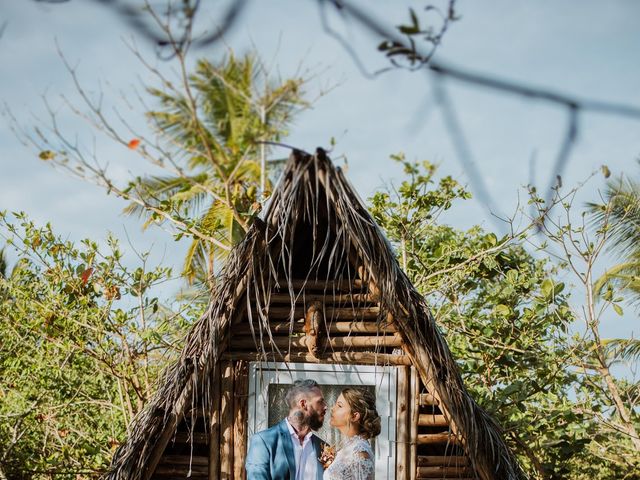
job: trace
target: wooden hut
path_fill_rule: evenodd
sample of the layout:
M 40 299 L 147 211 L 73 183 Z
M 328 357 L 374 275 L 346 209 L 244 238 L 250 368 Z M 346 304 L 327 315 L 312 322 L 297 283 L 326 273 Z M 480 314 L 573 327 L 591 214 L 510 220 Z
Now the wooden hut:
M 296 370 L 309 368 L 308 377 L 346 372 L 352 380 L 335 379 L 334 384 L 355 383 L 369 375 L 377 392 L 384 382 L 383 433 L 376 441 L 385 452 L 386 470 L 376 478 L 513 480 L 525 476 L 505 444 L 498 426 L 467 394 L 455 362 L 425 302 L 402 271 L 387 240 L 342 173 L 320 149 L 315 155 L 294 151 L 262 218 L 255 220 L 245 238 L 231 253 L 208 309 L 190 331 L 179 360 L 166 371 L 150 404 L 132 423 L 129 436 L 115 454 L 107 479 L 242 479 L 249 434 L 259 423 L 253 417 L 266 414 L 257 398 L 265 394 L 259 390 L 279 376 L 285 378 Z

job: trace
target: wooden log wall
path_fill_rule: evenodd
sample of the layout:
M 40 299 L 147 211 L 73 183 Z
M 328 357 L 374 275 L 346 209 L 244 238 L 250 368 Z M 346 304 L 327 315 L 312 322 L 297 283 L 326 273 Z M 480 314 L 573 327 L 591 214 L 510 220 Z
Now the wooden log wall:
M 440 480 L 447 479 L 470 480 L 479 480 L 474 471 L 470 466 L 469 461 L 464 449 L 462 440 L 453 434 L 454 428 L 450 425 L 447 411 L 438 401 L 437 397 L 428 391 L 412 366 L 412 402 L 415 406 L 412 413 L 413 438 L 412 443 L 415 447 L 411 460 L 413 472 L 412 480 Z
M 380 306 L 369 292 L 366 282 L 357 281 L 337 282 L 328 286 L 321 282 L 306 282 L 304 291 L 296 297 L 293 319 L 291 323 L 291 299 L 286 289 L 273 291 L 267 315 L 269 332 L 262 331 L 263 351 L 257 350 L 254 335 L 260 335 L 260 326 L 256 323 L 252 332 L 246 312 L 232 324 L 228 351 L 223 354 L 210 394 L 215 408 L 209 413 L 198 407 L 181 419 L 152 476 L 151 480 L 174 480 L 190 478 L 196 480 L 246 480 L 244 465 L 247 450 L 248 360 L 392 365 L 398 367 L 396 418 L 397 443 L 396 448 L 396 480 L 411 480 L 476 479 L 459 439 L 451 433 L 447 413 L 438 403 L 437 397 L 426 389 L 403 349 L 402 336 L 390 316 L 380 323 Z M 293 281 L 296 291 L 302 287 L 303 281 Z M 253 318 L 258 318 L 254 305 Z
M 295 296 L 292 300 L 287 288 L 276 289 L 271 293 L 270 303 L 263 313 L 259 311 L 254 303 L 251 311 L 252 325 L 247 314 L 234 328 L 227 358 L 255 359 L 257 351 L 265 359 L 271 360 L 306 361 L 321 360 L 346 361 L 344 357 L 332 357 L 335 353 L 344 354 L 370 353 L 382 355 L 392 355 L 394 349 L 402 346 L 402 340 L 393 323 L 380 320 L 380 307 L 375 297 L 369 293 L 361 281 L 324 283 L 309 281 L 301 291 L 302 281 L 294 281 Z M 360 358 L 367 363 L 393 363 L 394 358 L 354 355 L 350 362 L 356 363 Z M 268 325 L 261 319 L 260 312 L 268 318 Z M 257 345 L 256 339 L 261 337 L 261 342 Z

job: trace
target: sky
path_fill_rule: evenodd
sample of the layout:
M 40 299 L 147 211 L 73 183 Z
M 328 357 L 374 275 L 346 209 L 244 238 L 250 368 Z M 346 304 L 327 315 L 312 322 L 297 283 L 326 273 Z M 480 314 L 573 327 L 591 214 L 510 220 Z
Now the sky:
M 102 94 L 105 112 L 117 108 L 135 125 L 144 121 L 141 111 L 128 102 L 153 79 L 125 44 L 136 43 L 144 57 L 168 74 L 174 66 L 156 58 L 152 47 L 137 35 L 120 17 L 96 1 L 74 0 L 49 6 L 32 0 L 0 0 L 0 26 L 5 25 L 0 41 L 0 96 L 5 114 L 0 119 L 0 210 L 25 211 L 37 222 L 51 222 L 58 233 L 71 239 L 104 239 L 108 231 L 127 241 L 129 248 L 141 251 L 152 249 L 161 262 L 179 265 L 184 246 L 174 244 L 160 228 L 141 231 L 139 222 L 120 213 L 125 204 L 96 187 L 50 167 L 37 157 L 37 152 L 21 143 L 7 112 L 26 130 L 50 125 L 43 99 L 48 101 L 68 135 L 95 153 L 119 181 L 145 171 L 147 165 L 136 154 L 99 136 L 65 107 L 62 96 L 78 106 L 77 92 L 57 50 L 74 66 L 81 83 L 93 97 Z M 309 0 L 251 1 L 234 29 L 225 36 L 224 44 L 193 51 L 191 61 L 201 56 L 219 60 L 228 47 L 240 54 L 254 47 L 283 79 L 303 66 L 315 75 L 307 88 L 312 99 L 329 86 L 335 87 L 316 101 L 311 109 L 300 115 L 285 142 L 310 151 L 337 141 L 332 154 L 363 199 L 402 176 L 388 156 L 403 151 L 409 160 L 427 160 L 440 164 L 440 171 L 468 184 L 470 173 L 463 165 L 433 95 L 433 78 L 422 72 L 392 71 L 372 79 L 366 78 L 347 51 L 322 28 L 316 2 Z M 450 26 L 435 59 L 465 69 L 578 97 L 640 107 L 640 28 L 640 1 L 557 0 L 553 1 L 497 0 L 486 2 L 460 0 L 455 4 L 460 18 Z M 475 166 L 481 172 L 498 214 L 512 214 L 523 197 L 523 186 L 531 182 L 545 190 L 567 126 L 567 111 L 548 103 L 486 90 L 451 80 L 444 84 L 454 106 Z M 638 174 L 636 160 L 640 155 L 640 120 L 587 112 L 580 116 L 578 140 L 562 177 L 564 185 L 571 187 L 605 164 L 615 173 Z M 375 48 L 379 40 L 330 13 L 329 23 L 351 41 L 365 69 L 372 72 L 389 65 Z M 453 209 L 445 220 L 463 229 L 478 223 L 486 228 L 503 228 L 479 201 L 473 200 Z M 391 25 L 407 21 L 407 5 L 418 9 L 427 2 L 360 0 L 370 13 Z M 622 320 L 613 318 L 604 325 L 612 335 L 637 333 L 637 320 L 627 314 Z M 596 176 L 579 195 L 580 202 L 596 199 L 604 181 Z M 215 25 L 220 12 L 214 7 L 202 16 L 200 26 Z

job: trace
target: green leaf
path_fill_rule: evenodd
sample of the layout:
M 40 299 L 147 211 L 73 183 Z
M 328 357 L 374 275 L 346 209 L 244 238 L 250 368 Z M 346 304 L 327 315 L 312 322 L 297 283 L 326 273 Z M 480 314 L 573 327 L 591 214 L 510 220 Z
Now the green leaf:
M 621 306 L 620 308 L 620 305 L 616 303 L 614 303 L 613 306 L 614 311 L 620 316 L 623 316 L 623 310 Z
M 551 279 L 547 279 L 542 282 L 540 289 L 542 293 L 545 297 L 549 297 L 552 295 L 554 288 L 554 283 Z

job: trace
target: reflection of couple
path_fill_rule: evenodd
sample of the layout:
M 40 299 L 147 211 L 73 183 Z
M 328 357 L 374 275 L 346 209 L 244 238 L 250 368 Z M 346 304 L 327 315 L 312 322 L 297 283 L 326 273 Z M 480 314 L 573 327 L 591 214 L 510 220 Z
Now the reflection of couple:
M 289 407 L 288 416 L 273 427 L 257 433 L 252 437 L 246 461 L 247 480 L 374 480 L 374 455 L 368 440 L 379 434 L 381 421 L 376 409 L 374 396 L 367 390 L 355 388 L 345 388 L 331 409 L 331 425 L 339 430 L 343 438 L 343 446 L 337 452 L 312 432 L 322 427 L 327 407 L 322 391 L 314 380 L 297 380 L 287 393 L 285 399 Z

